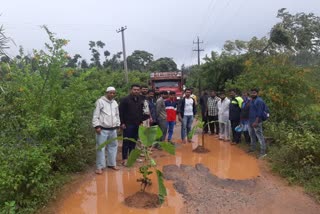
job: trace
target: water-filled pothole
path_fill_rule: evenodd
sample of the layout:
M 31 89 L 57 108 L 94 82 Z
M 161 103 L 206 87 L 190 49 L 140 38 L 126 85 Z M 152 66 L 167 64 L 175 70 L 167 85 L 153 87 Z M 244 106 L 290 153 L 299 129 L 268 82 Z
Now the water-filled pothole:
M 124 199 L 129 196 L 134 194 L 140 190 L 140 186 L 136 181 L 140 175 L 137 170 L 139 168 L 136 167 L 132 168 L 123 168 L 119 171 L 106 170 L 102 175 L 92 175 L 87 178 L 74 190 L 68 192 L 58 204 L 56 209 L 57 213 L 75 213 L 79 214 L 84 213 L 143 213 L 155 213 L 159 214 L 164 213 L 180 213 L 183 206 L 183 200 L 181 195 L 176 192 L 171 181 L 165 181 L 168 195 L 166 201 L 161 207 L 154 209 L 139 209 L 127 207 L 124 203 Z M 169 155 L 163 152 L 155 151 L 153 154 L 161 170 L 163 166 L 173 164 L 178 165 L 182 164 L 194 166 L 200 162 L 209 169 L 211 173 L 221 178 L 241 179 L 239 180 L 255 178 L 259 175 L 258 165 L 256 159 L 246 154 L 240 149 L 225 142 L 219 140 L 213 136 L 205 135 L 205 146 L 211 152 L 200 154 L 192 152 L 198 145 L 197 141 L 201 141 L 201 136 L 194 136 L 193 143 L 183 145 L 177 140 L 177 148 L 175 156 Z M 155 182 L 152 186 L 147 188 L 147 191 L 151 193 L 157 193 L 157 186 Z M 151 178 L 156 181 L 155 175 Z

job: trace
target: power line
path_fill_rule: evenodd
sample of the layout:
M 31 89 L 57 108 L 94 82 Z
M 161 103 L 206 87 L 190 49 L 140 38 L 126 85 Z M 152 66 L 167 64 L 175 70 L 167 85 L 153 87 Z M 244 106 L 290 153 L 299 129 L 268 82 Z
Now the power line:
M 193 42 L 193 44 L 197 44 L 197 49 L 192 50 L 195 51 L 197 51 L 198 55 L 198 65 L 200 65 L 200 52 L 203 51 L 204 51 L 204 49 L 200 49 L 200 44 L 204 43 L 203 42 L 202 40 L 200 43 L 199 38 L 200 37 L 197 37 L 197 41 L 195 42 Z
M 126 26 L 124 27 L 122 27 L 118 30 L 115 32 L 120 33 L 121 31 L 122 36 L 122 40 L 123 52 L 124 64 L 125 74 L 125 78 L 127 85 L 128 83 L 128 75 L 127 60 L 126 56 L 125 41 L 124 32 L 127 28 Z

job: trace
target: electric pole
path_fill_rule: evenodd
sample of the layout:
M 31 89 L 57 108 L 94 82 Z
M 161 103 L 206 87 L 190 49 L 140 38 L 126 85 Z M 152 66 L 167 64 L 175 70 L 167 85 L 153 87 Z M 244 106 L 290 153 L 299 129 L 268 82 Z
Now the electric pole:
M 192 50 L 195 51 L 199 52 L 198 53 L 198 65 L 200 65 L 200 52 L 203 51 L 204 51 L 204 49 L 200 49 L 200 44 L 204 42 L 202 40 L 200 43 L 199 38 L 198 36 L 197 38 L 197 42 L 193 42 L 193 44 L 197 44 L 197 49 Z
M 197 51 L 198 55 L 198 66 L 200 66 L 200 52 L 203 51 L 204 51 L 204 49 L 200 49 L 200 44 L 204 42 L 202 40 L 200 43 L 199 38 L 200 37 L 197 37 L 197 41 L 195 42 L 193 42 L 193 44 L 197 44 L 197 49 L 192 50 L 195 51 Z M 199 75 L 198 83 L 198 87 L 199 99 L 201 95 L 201 78 Z
M 126 54 L 125 41 L 124 32 L 127 28 L 126 25 L 125 27 L 121 27 L 118 31 L 117 29 L 117 33 L 120 33 L 121 31 L 122 36 L 122 40 L 123 54 L 124 64 L 125 76 L 125 80 L 128 85 L 128 74 L 127 61 Z

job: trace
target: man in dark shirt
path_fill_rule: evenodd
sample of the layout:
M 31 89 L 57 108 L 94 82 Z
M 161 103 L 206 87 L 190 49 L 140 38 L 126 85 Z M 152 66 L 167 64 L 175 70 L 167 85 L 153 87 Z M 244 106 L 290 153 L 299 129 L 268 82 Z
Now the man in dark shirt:
M 205 122 L 203 130 L 204 133 L 208 133 L 207 115 L 206 108 L 207 106 L 208 94 L 205 90 L 200 98 L 199 105 L 200 103 L 201 109 L 202 121 Z
M 131 85 L 131 90 L 130 95 L 125 97 L 120 100 L 119 110 L 120 116 L 121 127 L 123 131 L 123 138 L 132 138 L 136 140 L 138 139 L 138 134 L 139 126 L 143 120 L 143 111 L 144 99 L 140 95 L 140 86 L 135 84 Z M 136 144 L 129 140 L 123 140 L 122 153 L 123 165 L 126 165 L 127 158 L 131 151 L 135 148 Z
M 230 92 L 230 98 L 229 115 L 229 119 L 231 123 L 232 135 L 232 145 L 239 144 L 241 139 L 241 133 L 234 130 L 240 123 L 240 117 L 243 100 L 240 96 L 238 96 L 235 89 L 232 89 L 228 92 Z

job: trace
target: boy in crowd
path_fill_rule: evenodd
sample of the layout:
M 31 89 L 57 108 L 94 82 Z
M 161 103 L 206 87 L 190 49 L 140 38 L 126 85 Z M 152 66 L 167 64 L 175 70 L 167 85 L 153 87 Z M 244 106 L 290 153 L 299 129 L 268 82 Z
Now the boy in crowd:
M 168 98 L 165 102 L 165 106 L 167 115 L 167 120 L 168 138 L 168 142 L 171 142 L 174 129 L 174 128 L 176 121 L 177 101 L 176 103 L 176 94 L 174 91 L 170 91 L 169 94 L 169 100 Z

